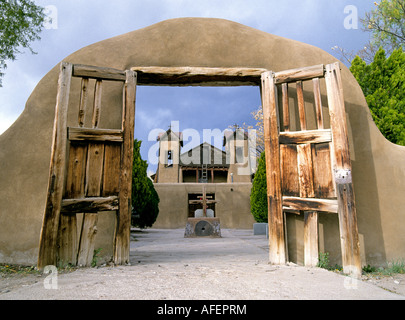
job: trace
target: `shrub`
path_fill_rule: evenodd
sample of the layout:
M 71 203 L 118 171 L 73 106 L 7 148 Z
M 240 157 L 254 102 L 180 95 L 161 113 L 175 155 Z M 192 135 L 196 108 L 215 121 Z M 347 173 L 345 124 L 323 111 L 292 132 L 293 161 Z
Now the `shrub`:
M 158 205 L 160 200 L 158 195 L 151 180 L 147 175 L 147 162 L 141 158 L 140 150 L 141 142 L 135 139 L 134 142 L 133 165 L 132 180 L 132 207 L 131 224 L 142 229 L 144 228 L 151 227 L 156 220 L 159 212 L 159 209 Z
M 262 152 L 259 161 L 258 166 L 252 185 L 251 193 L 250 198 L 251 212 L 256 222 L 268 222 L 268 209 L 267 188 L 266 173 L 265 152 Z

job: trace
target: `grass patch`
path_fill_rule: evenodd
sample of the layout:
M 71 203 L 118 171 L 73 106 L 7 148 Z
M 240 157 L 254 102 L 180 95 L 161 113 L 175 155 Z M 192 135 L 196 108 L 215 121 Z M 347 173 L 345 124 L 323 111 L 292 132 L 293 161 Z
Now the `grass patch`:
M 394 274 L 405 274 L 405 259 L 397 259 L 387 263 L 387 267 L 376 267 L 369 265 L 363 267 L 362 270 L 363 274 L 368 275 L 390 276 Z M 343 271 L 343 267 L 339 265 L 331 266 L 329 264 L 329 252 L 322 253 L 324 252 L 319 252 L 319 256 L 318 260 L 317 267 L 326 269 L 332 271 Z
M 14 276 L 39 275 L 37 276 L 43 275 L 43 271 L 36 268 L 36 266 L 27 266 L 12 264 L 8 264 L 0 263 L 0 277 Z M 75 271 L 78 268 L 70 265 L 66 266 L 57 268 L 59 274 L 60 273 L 66 273 Z
M 9 264 L 0 264 L 0 275 L 27 275 L 29 274 L 38 275 L 42 273 L 38 270 L 37 270 L 35 266 L 25 266 Z
M 393 260 L 390 262 L 388 262 L 386 267 L 378 267 L 380 268 L 370 266 L 370 265 L 363 267 L 363 273 L 370 275 L 391 276 L 395 274 L 405 274 L 405 259 L 396 259 L 398 260 Z
M 330 266 L 329 258 L 329 254 L 328 252 L 322 253 L 324 252 L 319 252 L 319 256 L 318 260 L 317 267 L 332 271 L 343 271 L 343 267 L 337 264 L 333 265 L 335 266 Z

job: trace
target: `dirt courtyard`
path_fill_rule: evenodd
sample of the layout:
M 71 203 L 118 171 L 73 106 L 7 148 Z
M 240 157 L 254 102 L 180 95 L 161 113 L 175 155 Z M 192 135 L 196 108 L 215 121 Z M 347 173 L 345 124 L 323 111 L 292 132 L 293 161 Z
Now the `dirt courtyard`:
M 252 230 L 240 230 L 222 229 L 222 238 L 184 238 L 184 229 L 167 230 L 157 229 L 149 229 L 133 233 L 135 240 L 131 241 L 130 266 L 102 266 L 95 268 L 81 268 L 68 273 L 16 276 L 3 276 L 0 280 L 0 300 L 92 300 L 96 299 L 125 300 L 281 300 L 405 300 L 405 275 L 397 275 L 380 279 L 365 278 L 356 280 L 340 274 L 318 268 L 310 268 L 292 264 L 277 266 L 268 264 L 268 244 L 265 236 L 254 236 Z

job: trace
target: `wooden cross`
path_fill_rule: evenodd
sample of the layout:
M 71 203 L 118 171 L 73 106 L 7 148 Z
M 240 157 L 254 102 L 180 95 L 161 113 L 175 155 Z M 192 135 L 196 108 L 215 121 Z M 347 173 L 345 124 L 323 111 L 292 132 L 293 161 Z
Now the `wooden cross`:
M 207 217 L 207 208 L 208 204 L 216 203 L 218 201 L 214 200 L 207 200 L 206 190 L 206 186 L 203 186 L 203 192 L 202 196 L 198 196 L 199 200 L 191 200 L 190 199 L 189 204 L 199 204 L 201 203 L 203 207 L 203 216 L 206 217 Z

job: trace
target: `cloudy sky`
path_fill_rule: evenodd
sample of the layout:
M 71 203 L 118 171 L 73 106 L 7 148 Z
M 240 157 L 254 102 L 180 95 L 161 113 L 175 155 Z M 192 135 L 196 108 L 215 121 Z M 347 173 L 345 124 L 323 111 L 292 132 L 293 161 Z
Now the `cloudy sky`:
M 362 31 L 356 18 L 356 12 L 359 18 L 364 17 L 364 13 L 374 8 L 374 1 L 366 0 L 214 0 L 48 0 L 36 0 L 36 4 L 49 7 L 49 15 L 53 15 L 53 21 L 41 34 L 41 40 L 32 44 L 36 56 L 27 52 L 18 56 L 17 60 L 8 64 L 0 91 L 0 134 L 6 130 L 20 115 L 29 96 L 41 78 L 52 68 L 67 56 L 87 45 L 168 19 L 182 17 L 208 17 L 228 19 L 269 33 L 314 45 L 334 55 L 332 47 L 337 45 L 351 51 L 360 50 L 368 40 L 369 34 Z M 255 124 L 250 114 L 260 106 L 259 88 L 250 87 L 222 88 L 206 88 L 138 87 L 135 132 L 135 137 L 143 141 L 142 157 L 148 160 L 148 152 L 153 149 L 154 141 L 157 128 L 167 129 L 172 121 L 178 121 L 180 131 L 189 129 L 198 131 L 203 142 L 203 129 L 222 130 L 233 124 Z M 195 110 L 199 110 L 199 117 L 195 116 Z M 224 111 L 218 114 L 218 107 Z M 154 170 L 154 166 L 150 165 L 150 170 Z

